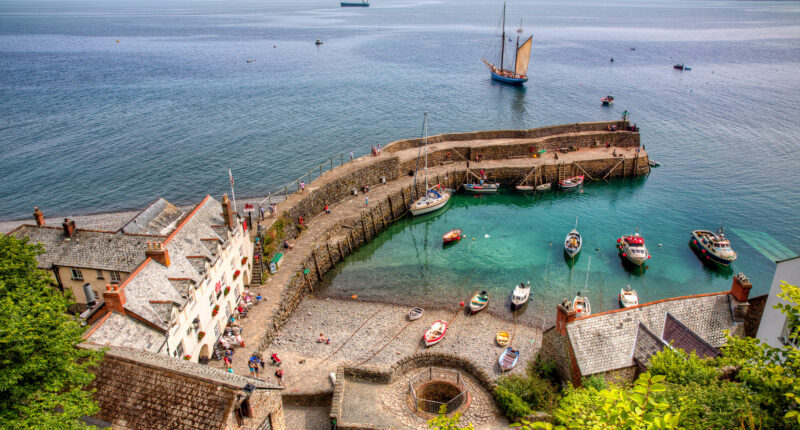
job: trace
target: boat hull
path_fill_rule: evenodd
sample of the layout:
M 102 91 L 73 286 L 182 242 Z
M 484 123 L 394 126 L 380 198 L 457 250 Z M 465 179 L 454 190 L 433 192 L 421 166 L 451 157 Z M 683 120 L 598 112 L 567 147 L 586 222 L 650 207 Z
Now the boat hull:
M 340 5 L 342 7 L 369 7 L 369 3 L 355 3 L 345 2 L 341 2 Z
M 477 194 L 487 194 L 496 193 L 499 189 L 499 185 L 495 184 L 489 185 L 482 185 L 484 186 L 473 184 L 464 184 L 463 187 L 465 191 L 470 193 Z
M 469 305 L 470 310 L 473 315 L 480 311 L 484 309 L 488 304 L 489 299 L 488 294 L 485 290 L 480 293 L 476 293 L 471 299 Z M 480 298 L 480 294 L 485 294 L 486 300 L 481 302 Z
M 559 188 L 567 190 L 576 188 L 580 186 L 584 182 L 584 178 L 583 174 L 578 176 L 572 177 L 559 182 Z
M 526 185 L 518 185 L 515 187 L 517 191 L 524 192 L 530 192 L 535 190 L 535 188 L 534 186 Z
M 573 229 L 565 238 L 564 251 L 567 256 L 571 258 L 576 256 L 581 251 L 582 245 L 582 238 L 578 232 L 578 231 Z M 570 247 L 570 239 L 575 238 L 577 242 L 577 246 L 573 247 Z
M 505 347 L 509 343 L 510 339 L 509 333 L 507 332 L 501 331 L 496 334 L 496 341 L 498 345 Z
M 456 228 L 448 232 L 443 235 L 443 243 L 446 244 L 452 243 L 460 240 L 462 236 L 463 231 L 460 229 Z
M 522 86 L 528 79 L 527 77 L 523 78 L 514 78 L 501 75 L 494 72 L 490 70 L 491 78 L 492 80 L 503 83 L 508 85 L 517 86 Z
M 433 212 L 443 208 L 449 200 L 449 194 L 446 198 L 442 199 L 442 201 L 433 204 L 418 208 L 412 208 L 410 211 L 412 215 L 416 216 L 425 214 Z
M 503 371 L 507 371 L 513 369 L 517 363 L 519 356 L 519 351 L 515 350 L 510 347 L 507 347 L 498 359 L 498 363 Z
M 441 341 L 446 333 L 448 327 L 446 322 L 441 321 L 437 321 L 428 329 L 423 337 L 426 347 L 429 347 Z M 434 335 L 432 332 L 437 324 L 442 324 L 443 328 L 440 335 Z
M 639 305 L 638 304 L 638 295 L 635 294 L 635 290 L 633 295 L 626 294 L 626 290 L 622 288 L 619 297 L 619 303 L 621 308 L 627 308 Z
M 551 183 L 545 183 L 547 184 L 543 184 L 536 187 L 536 191 L 547 191 L 551 190 L 552 186 Z
M 713 247 L 705 246 L 701 237 L 701 233 L 713 235 L 713 232 L 702 230 L 694 230 L 691 234 L 689 243 L 691 247 L 698 251 L 698 257 L 700 257 L 702 261 L 709 263 L 714 263 L 723 266 L 728 267 L 736 258 L 731 259 L 718 255 L 714 252 Z M 704 259 L 701 257 L 707 257 Z

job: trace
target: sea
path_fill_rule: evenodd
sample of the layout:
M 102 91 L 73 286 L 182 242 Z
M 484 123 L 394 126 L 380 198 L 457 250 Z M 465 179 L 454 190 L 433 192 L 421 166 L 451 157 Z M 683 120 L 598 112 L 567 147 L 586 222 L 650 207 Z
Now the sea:
M 492 82 L 481 58 L 497 58 L 503 2 L 468 0 L 373 0 L 368 8 L 341 8 L 337 1 L 95 0 L 0 0 L 0 220 L 27 218 L 36 204 L 48 215 L 69 215 L 138 209 L 160 196 L 180 205 L 230 191 L 229 167 L 234 175 L 237 197 L 267 195 L 333 156 L 368 153 L 370 146 L 420 135 L 424 111 L 429 113 L 431 134 L 491 129 L 525 129 L 555 124 L 619 119 L 627 109 L 650 156 L 661 163 L 646 179 L 587 184 L 582 192 L 530 197 L 510 193 L 478 198 L 456 195 L 445 213 L 419 219 L 406 219 L 349 258 L 329 276 L 327 294 L 385 299 L 411 294 L 448 302 L 484 286 L 504 299 L 516 283 L 531 281 L 537 301 L 550 304 L 586 288 L 596 311 L 613 308 L 620 288 L 630 283 L 645 301 L 676 295 L 726 290 L 732 273 L 707 270 L 687 246 L 690 229 L 725 226 L 739 257 L 732 270 L 750 276 L 756 294 L 767 293 L 776 261 L 800 252 L 800 128 L 800 5 L 795 2 L 614 0 L 606 2 L 574 0 L 507 3 L 507 46 L 532 33 L 533 48 L 526 86 L 515 88 Z M 639 228 L 654 256 L 644 273 L 631 273 L 616 255 L 615 238 Z M 566 264 L 560 253 L 564 235 L 575 225 L 575 217 L 586 243 L 576 264 Z M 450 249 L 441 249 L 441 233 L 459 224 L 469 236 Z M 601 107 L 600 99 L 610 93 L 617 98 L 613 107 Z M 693 70 L 673 69 L 680 62 Z

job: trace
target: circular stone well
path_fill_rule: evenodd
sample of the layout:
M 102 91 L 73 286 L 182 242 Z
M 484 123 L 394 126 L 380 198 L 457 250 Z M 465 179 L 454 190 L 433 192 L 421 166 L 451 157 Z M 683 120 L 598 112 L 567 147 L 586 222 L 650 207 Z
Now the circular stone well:
M 456 385 L 446 381 L 430 381 L 420 386 L 417 391 L 417 397 L 420 399 L 447 404 L 458 396 L 462 391 Z
M 447 414 L 463 409 L 469 405 L 469 393 L 467 387 L 464 383 L 459 372 L 454 370 L 437 368 L 428 368 L 411 378 L 409 386 L 410 401 L 409 405 L 413 412 L 420 413 L 437 414 L 442 405 L 446 406 Z

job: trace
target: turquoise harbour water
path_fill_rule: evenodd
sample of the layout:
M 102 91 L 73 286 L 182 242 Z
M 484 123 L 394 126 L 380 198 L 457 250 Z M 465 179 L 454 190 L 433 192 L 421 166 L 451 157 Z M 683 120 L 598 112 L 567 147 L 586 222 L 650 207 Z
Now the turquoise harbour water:
M 509 3 L 509 31 L 521 20 L 526 31 L 535 34 L 528 82 L 522 89 L 493 83 L 480 57 L 491 56 L 503 2 L 470 0 L 374 0 L 369 8 L 340 8 L 337 1 L 86 1 L 0 0 L 0 219 L 28 217 L 35 204 L 50 216 L 140 208 L 160 195 L 177 204 L 198 202 L 207 192 L 217 196 L 228 190 L 227 167 L 234 169 L 237 197 L 260 195 L 279 188 L 336 153 L 365 155 L 371 145 L 419 135 L 423 111 L 429 111 L 431 134 L 487 129 L 522 129 L 562 123 L 618 119 L 625 108 L 640 128 L 648 153 L 664 165 L 639 184 L 587 185 L 585 195 L 561 196 L 526 206 L 524 197 L 496 196 L 469 202 L 469 217 L 465 218 L 457 197 L 450 210 L 433 221 L 405 221 L 352 257 L 338 276 L 342 279 L 364 259 L 375 263 L 374 277 L 384 280 L 390 267 L 402 278 L 432 281 L 396 289 L 438 288 L 433 268 L 408 259 L 404 272 L 393 257 L 427 256 L 451 286 L 475 265 L 470 282 L 490 282 L 507 289 L 521 278 L 541 282 L 543 269 L 550 266 L 552 285 L 562 284 L 558 244 L 579 214 L 590 252 L 600 246 L 589 281 L 599 283 L 596 309 L 608 308 L 628 279 L 614 257 L 611 239 L 640 225 L 654 255 L 650 270 L 631 281 L 645 299 L 728 288 L 729 280 L 701 269 L 686 247 L 690 228 L 713 228 L 724 222 L 741 257 L 736 266 L 754 279 L 754 295 L 767 292 L 775 258 L 787 254 L 770 249 L 778 242 L 790 252 L 800 250 L 800 168 L 800 8 L 795 2 L 655 1 L 617 0 L 605 3 L 576 0 Z M 485 220 L 480 229 L 500 222 L 499 233 L 477 238 L 471 250 L 494 264 L 496 281 L 472 259 L 437 261 L 438 236 L 453 222 L 471 223 L 472 217 Z M 573 274 L 572 291 L 581 285 L 589 252 L 584 252 Z M 616 105 L 602 108 L 599 99 L 612 91 Z M 470 246 L 463 242 L 442 255 L 464 252 Z M 424 227 L 428 229 L 430 248 L 422 247 Z M 674 63 L 685 63 L 692 71 L 673 70 Z M 568 295 L 559 290 L 548 301 Z
M 743 271 L 756 279 L 770 279 L 771 271 L 757 251 L 731 233 L 730 237 L 740 257 L 731 268 L 708 267 L 688 247 L 690 228 L 717 228 L 703 222 L 701 216 L 685 219 L 664 216 L 663 211 L 651 202 L 660 198 L 646 187 L 646 179 L 641 178 L 584 185 L 583 191 L 553 192 L 529 195 L 506 191 L 495 195 L 479 196 L 455 194 L 445 210 L 420 217 L 406 217 L 390 227 L 385 233 L 350 256 L 327 275 L 325 295 L 346 298 L 354 294 L 365 300 L 396 302 L 399 296 L 414 305 L 452 306 L 481 288 L 490 292 L 490 311 L 509 316 L 510 292 L 517 283 L 531 281 L 533 299 L 521 317 L 532 322 L 551 321 L 555 318 L 555 304 L 566 298 L 572 299 L 579 290 L 589 297 L 595 313 L 618 308 L 619 289 L 629 284 L 638 291 L 642 303 L 676 296 L 728 290 L 733 271 Z M 652 257 L 643 271 L 619 257 L 615 242 L 621 235 L 633 232 L 636 227 L 640 228 Z M 582 250 L 574 262 L 563 254 L 564 237 L 575 226 L 576 218 L 584 241 Z M 463 228 L 466 238 L 452 245 L 442 245 L 442 234 L 455 227 Z

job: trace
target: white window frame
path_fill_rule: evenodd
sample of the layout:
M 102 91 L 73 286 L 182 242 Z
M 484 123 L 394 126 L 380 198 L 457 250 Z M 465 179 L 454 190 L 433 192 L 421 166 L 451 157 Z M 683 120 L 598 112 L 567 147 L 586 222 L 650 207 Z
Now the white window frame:
M 71 279 L 74 280 L 78 281 L 82 281 L 84 280 L 81 269 L 77 268 L 70 268 L 71 274 Z
M 96 270 L 97 274 L 97 278 L 95 279 L 102 280 L 104 279 L 103 271 L 100 269 L 98 269 Z
M 110 279 L 112 283 L 117 283 L 121 282 L 121 277 L 119 272 L 117 271 L 110 271 Z

